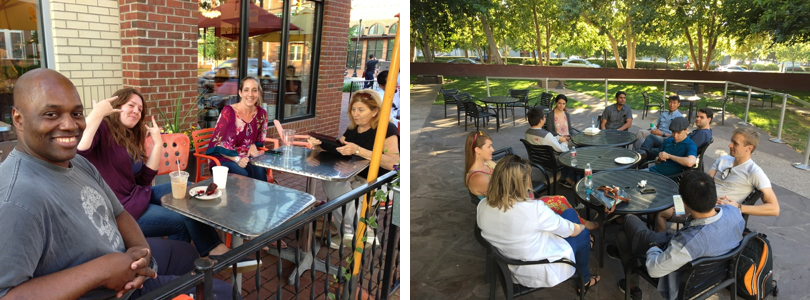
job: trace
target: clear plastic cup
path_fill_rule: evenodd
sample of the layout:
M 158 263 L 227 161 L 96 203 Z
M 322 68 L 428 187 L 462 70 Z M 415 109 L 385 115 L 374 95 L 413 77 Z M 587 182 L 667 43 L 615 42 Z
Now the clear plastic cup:
M 172 192 L 173 197 L 176 199 L 184 199 L 186 195 L 187 184 L 188 182 L 189 173 L 184 171 L 174 171 L 170 173 Z
M 213 182 L 216 184 L 218 189 L 225 189 L 227 180 L 227 176 L 229 168 L 226 166 L 214 166 L 212 169 L 213 178 Z
M 295 129 L 284 129 L 283 132 L 283 146 L 286 148 L 284 149 L 289 151 L 293 146 L 294 137 L 296 132 Z

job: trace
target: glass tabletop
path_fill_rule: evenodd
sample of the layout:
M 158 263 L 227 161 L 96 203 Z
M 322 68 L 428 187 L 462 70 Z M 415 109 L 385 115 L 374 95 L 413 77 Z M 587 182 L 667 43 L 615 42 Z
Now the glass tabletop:
M 613 170 L 594 173 L 592 177 L 594 181 L 594 190 L 600 186 L 617 186 L 627 193 L 630 198 L 629 203 L 618 203 L 614 213 L 619 214 L 641 214 L 658 212 L 673 206 L 673 196 L 679 193 L 677 183 L 668 177 L 652 172 L 637 170 Z M 584 200 L 586 192 L 584 180 L 580 180 L 574 187 L 578 197 L 591 206 L 602 206 L 595 197 L 591 197 L 591 204 Z M 640 194 L 640 188 L 636 185 L 642 180 L 647 180 L 647 187 L 651 187 L 655 189 L 656 193 L 646 194 Z
M 188 194 L 182 199 L 175 199 L 171 192 L 161 198 L 163 206 L 178 213 L 243 238 L 253 238 L 279 226 L 291 218 L 315 204 L 315 196 L 297 190 L 235 174 L 228 174 L 226 186 L 221 196 L 212 200 L 206 200 L 192 199 Z M 208 179 L 187 187 L 187 191 L 198 186 L 208 186 L 213 180 Z
M 631 132 L 608 129 L 600 131 L 597 135 L 587 135 L 583 132 L 578 133 L 571 136 L 572 142 L 579 146 L 625 146 L 636 141 L 637 138 L 635 134 Z
M 343 156 L 338 154 L 334 154 L 319 150 L 315 150 L 299 147 L 292 147 L 291 150 L 278 149 L 276 150 L 284 152 L 280 155 L 268 153 L 252 158 L 251 163 L 260 167 L 281 171 L 327 181 L 344 181 L 354 176 L 369 166 L 370 161 L 357 156 Z
M 577 165 L 573 167 L 570 151 L 566 152 L 560 154 L 558 160 L 561 165 L 567 168 L 583 172 L 589 162 L 593 172 L 618 169 L 624 169 L 629 168 L 637 164 L 641 158 L 640 154 L 632 150 L 618 147 L 600 146 L 594 147 L 584 147 L 577 149 Z M 620 164 L 615 161 L 620 157 L 628 157 L 633 159 L 631 163 Z
M 491 96 L 489 97 L 485 97 L 480 99 L 481 102 L 495 104 L 503 104 L 512 103 L 520 101 L 519 99 L 511 97 L 505 96 Z

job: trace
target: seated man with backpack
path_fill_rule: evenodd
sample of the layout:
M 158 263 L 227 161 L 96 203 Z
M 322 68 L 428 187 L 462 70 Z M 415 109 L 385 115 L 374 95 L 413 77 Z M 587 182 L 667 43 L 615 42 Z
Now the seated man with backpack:
M 617 234 L 617 245 L 608 245 L 607 252 L 610 257 L 620 259 L 625 269 L 635 270 L 638 259 L 644 259 L 647 271 L 651 277 L 660 278 L 657 289 L 665 299 L 675 299 L 678 295 L 681 277 L 676 271 L 687 263 L 702 257 L 709 257 L 723 255 L 738 247 L 743 236 L 744 222 L 740 211 L 736 205 L 720 205 L 717 209 L 715 206 L 717 199 L 714 181 L 709 175 L 701 172 L 687 172 L 680 181 L 679 193 L 682 197 L 686 212 L 691 214 L 682 229 L 674 236 L 668 232 L 655 232 L 647 228 L 647 224 L 635 215 L 626 215 L 623 223 L 624 229 Z M 641 299 L 642 294 L 638 284 L 638 274 L 632 274 L 618 283 L 621 290 L 625 291 L 625 287 L 629 287 L 632 299 Z

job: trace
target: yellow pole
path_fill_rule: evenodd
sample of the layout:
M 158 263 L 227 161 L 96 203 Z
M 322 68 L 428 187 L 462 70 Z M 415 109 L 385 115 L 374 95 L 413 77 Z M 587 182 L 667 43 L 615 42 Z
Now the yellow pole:
M 374 146 L 372 151 L 372 155 L 368 172 L 367 182 L 372 182 L 377 179 L 381 160 L 383 152 L 385 136 L 389 121 L 389 117 L 396 88 L 397 76 L 399 72 L 400 50 L 400 30 L 401 26 L 398 26 L 391 60 L 383 100 L 381 111 L 376 133 Z M 356 243 L 354 249 L 360 249 L 360 251 L 355 251 L 353 260 L 355 263 L 352 276 L 357 275 L 359 271 L 363 249 L 365 244 L 361 239 L 365 236 L 366 224 L 363 222 L 358 222 L 357 231 L 355 235 Z M 359 216 L 364 217 L 370 204 L 367 194 L 361 204 Z M 396 17 L 399 19 L 399 13 Z

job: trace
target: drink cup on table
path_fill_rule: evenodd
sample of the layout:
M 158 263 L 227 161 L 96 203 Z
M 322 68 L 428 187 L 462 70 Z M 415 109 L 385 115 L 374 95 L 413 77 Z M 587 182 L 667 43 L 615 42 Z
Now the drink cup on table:
M 293 143 L 294 137 L 296 132 L 295 129 L 284 129 L 283 132 L 283 145 L 285 149 L 285 150 L 289 151 L 293 147 Z
M 213 180 L 213 182 L 217 185 L 218 189 L 225 189 L 227 180 L 228 168 L 229 167 L 223 166 L 216 166 L 212 168 Z
M 172 192 L 172 196 L 176 199 L 181 199 L 185 198 L 186 194 L 186 190 L 188 181 L 189 173 L 184 171 L 174 171 L 170 173 Z

